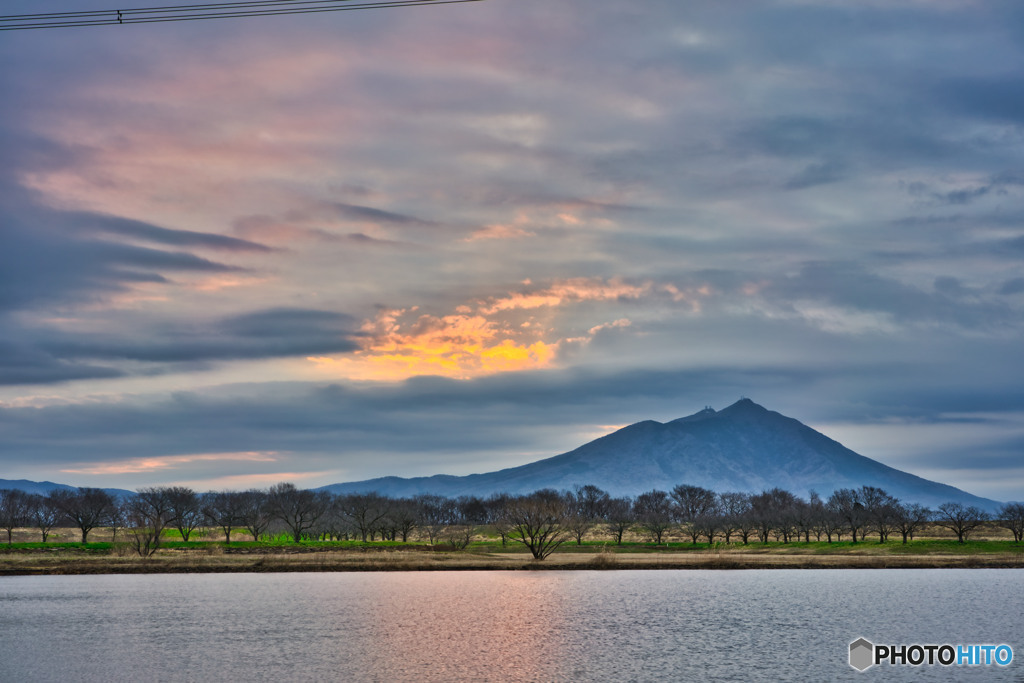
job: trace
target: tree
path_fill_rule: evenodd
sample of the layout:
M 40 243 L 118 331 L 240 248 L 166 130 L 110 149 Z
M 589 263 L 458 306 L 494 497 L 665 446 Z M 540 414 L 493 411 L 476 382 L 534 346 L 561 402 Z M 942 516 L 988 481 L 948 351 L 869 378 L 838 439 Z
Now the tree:
M 137 490 L 135 495 L 125 500 L 123 508 L 127 522 L 127 532 L 131 543 L 140 556 L 148 557 L 154 554 L 160 546 L 163 532 L 166 527 L 174 522 L 171 500 L 170 489 L 166 487 L 145 487 Z
M 617 545 L 621 545 L 624 533 L 634 526 L 637 522 L 633 509 L 633 502 L 628 497 L 610 498 L 605 506 L 604 523 L 605 531 L 614 538 Z
M 726 544 L 730 543 L 732 533 L 740 533 L 743 543 L 747 544 L 752 527 L 745 523 L 749 516 L 750 504 L 750 496 L 742 492 L 725 492 L 718 495 L 718 506 L 721 517 L 721 529 L 724 535 Z
M 295 543 L 299 543 L 304 533 L 311 529 L 328 510 L 333 500 L 328 492 L 315 492 L 305 489 L 299 489 L 289 482 L 273 485 L 268 492 L 267 505 L 271 516 L 282 521 L 289 530 Z
M 192 532 L 202 524 L 204 520 L 202 505 L 199 495 L 191 488 L 180 486 L 173 486 L 166 490 L 170 513 L 173 523 L 181 535 L 183 540 L 187 542 Z
M 917 503 L 909 504 L 901 504 L 896 505 L 896 528 L 901 532 L 903 545 L 907 543 L 908 539 L 913 539 L 914 533 L 926 523 L 932 514 L 931 510 Z
M 788 543 L 793 532 L 794 522 L 793 510 L 797 500 L 796 496 L 788 491 L 777 487 L 758 494 L 751 496 L 751 512 L 758 525 L 758 532 L 762 542 L 766 543 L 770 533 L 774 533 L 777 541 L 780 536 L 784 542 Z
M 417 528 L 418 518 L 415 502 L 411 499 L 407 498 L 402 498 L 392 502 L 387 513 L 387 517 L 396 533 L 400 536 L 403 543 L 408 542 L 409 535 Z
M 455 515 L 454 505 L 451 500 L 443 496 L 432 494 L 421 494 L 415 498 L 417 506 L 418 525 L 427 535 L 429 545 L 433 545 L 449 522 Z
M 108 493 L 102 489 L 92 488 L 79 488 L 75 490 L 54 490 L 51 494 L 51 498 L 60 511 L 70 519 L 81 531 L 81 542 L 86 544 L 88 533 L 93 529 L 106 523 L 111 514 L 115 512 L 118 502 Z
M 510 499 L 510 495 L 502 492 L 493 494 L 484 501 L 484 505 L 486 512 L 486 523 L 490 525 L 499 536 L 503 547 L 507 546 L 508 535 L 511 530 L 511 527 L 505 514 L 505 509 Z
M 241 493 L 239 502 L 239 520 L 240 526 L 249 532 L 254 541 L 258 541 L 265 534 L 273 519 L 271 512 L 268 507 L 268 492 L 258 489 L 250 489 Z
M 8 544 L 12 544 L 13 529 L 25 525 L 28 521 L 30 510 L 30 495 L 20 489 L 0 489 L 0 528 L 7 530 Z
M 508 500 L 504 513 L 510 527 L 509 538 L 525 545 L 536 560 L 543 560 L 569 538 L 565 525 L 566 513 L 563 497 L 557 492 L 550 489 L 544 489 L 528 495 L 515 497 Z
M 160 546 L 164 530 L 174 521 L 168 487 L 146 487 L 138 489 L 134 495 L 124 500 L 122 506 L 128 538 L 139 555 L 143 557 L 148 557 L 155 553 Z
M 225 542 L 231 543 L 231 531 L 242 523 L 242 513 L 244 502 L 245 492 L 221 491 L 202 494 L 200 502 L 202 512 L 208 524 L 219 527 L 225 532 Z
M 951 530 L 956 534 L 959 543 L 964 543 L 970 533 L 989 519 L 988 514 L 974 506 L 966 506 L 957 502 L 942 503 L 938 508 L 938 513 L 935 523 Z
M 583 537 L 595 526 L 603 515 L 608 502 L 610 498 L 608 493 L 593 485 L 576 486 L 573 492 L 567 493 L 565 498 L 568 513 L 567 527 L 577 544 L 581 545 Z
M 673 487 L 670 495 L 673 503 L 673 511 L 676 518 L 682 525 L 687 526 L 693 544 L 696 544 L 698 539 L 701 534 L 709 535 L 709 543 L 715 532 L 715 526 L 712 519 L 717 513 L 717 496 L 713 491 L 697 486 L 682 484 Z
M 634 500 L 634 514 L 639 528 L 657 545 L 662 544 L 665 534 L 674 525 L 674 517 L 672 503 L 667 492 L 655 489 L 641 494 Z
M 42 542 L 46 543 L 50 533 L 64 517 L 50 496 L 45 496 L 38 494 L 31 494 L 29 501 L 29 521 L 41 531 Z
M 827 503 L 829 509 L 841 519 L 852 534 L 852 541 L 856 544 L 858 537 L 858 532 L 864 527 L 867 522 L 864 506 L 860 498 L 860 494 L 857 490 L 844 488 L 834 491 Z
M 1013 533 L 1015 541 L 1019 543 L 1024 539 L 1024 503 L 1014 502 L 1016 503 L 1007 503 L 1000 507 L 997 513 L 997 524 L 1002 527 L 1008 529 Z
M 369 493 L 355 493 L 339 496 L 335 503 L 336 507 L 359 533 L 364 543 L 375 534 L 380 524 L 387 516 L 390 510 L 390 499 L 374 492 Z
M 862 506 L 867 528 L 879 534 L 879 543 L 885 543 L 891 531 L 896 527 L 898 519 L 898 509 L 899 501 L 880 488 L 866 485 L 861 487 L 857 493 Z

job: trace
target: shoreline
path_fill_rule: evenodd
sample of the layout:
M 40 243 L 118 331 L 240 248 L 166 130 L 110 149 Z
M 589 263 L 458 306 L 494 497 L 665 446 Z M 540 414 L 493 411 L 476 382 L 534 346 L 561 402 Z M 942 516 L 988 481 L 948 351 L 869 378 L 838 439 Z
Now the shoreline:
M 307 552 L 292 554 L 220 554 L 171 552 L 148 558 L 133 557 L 52 555 L 40 553 L 15 553 L 0 555 L 0 576 L 197 573 L 456 571 L 579 571 L 719 569 L 724 570 L 787 569 L 1024 568 L 1024 556 L 1017 554 L 978 555 L 887 555 L 764 553 L 725 552 L 665 553 L 556 553 L 541 561 L 534 560 L 524 553 L 466 552 L 422 552 L 402 550 L 369 553 L 354 551 Z

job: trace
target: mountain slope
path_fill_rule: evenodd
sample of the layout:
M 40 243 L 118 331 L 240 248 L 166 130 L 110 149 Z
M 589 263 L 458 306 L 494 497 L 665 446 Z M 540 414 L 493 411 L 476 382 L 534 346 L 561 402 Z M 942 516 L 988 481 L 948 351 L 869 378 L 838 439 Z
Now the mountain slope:
M 746 398 L 719 412 L 710 409 L 666 423 L 647 421 L 634 424 L 560 455 L 513 468 L 461 477 L 442 475 L 409 479 L 390 477 L 323 487 L 333 492 L 376 491 L 393 497 L 429 493 L 453 496 L 466 494 L 487 495 L 496 492 L 524 493 L 543 488 L 568 489 L 576 485 L 594 484 L 616 495 L 633 495 L 655 488 L 667 490 L 683 482 L 719 491 L 757 492 L 778 486 L 805 497 L 811 489 L 826 497 L 836 488 L 854 488 L 863 485 L 877 486 L 901 499 L 934 507 L 949 500 L 993 510 L 999 503 L 895 469 L 860 455 L 794 419 L 766 409 Z
M 19 480 L 14 480 L 0 479 L 0 490 L 5 489 L 11 489 L 20 490 L 30 493 L 45 495 L 54 490 L 77 490 L 76 487 L 63 484 L 54 483 L 49 481 L 37 482 L 23 479 Z M 130 496 L 134 493 L 123 489 L 109 488 L 104 490 L 113 496 L 118 497 Z

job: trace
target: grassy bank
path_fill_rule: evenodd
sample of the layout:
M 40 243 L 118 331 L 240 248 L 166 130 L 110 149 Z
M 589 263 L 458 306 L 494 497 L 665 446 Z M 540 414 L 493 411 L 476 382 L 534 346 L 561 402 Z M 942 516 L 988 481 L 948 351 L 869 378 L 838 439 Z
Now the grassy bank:
M 153 557 L 141 558 L 124 544 L 106 541 L 84 544 L 71 542 L 21 543 L 0 546 L 0 575 L 147 573 L 206 573 L 229 572 L 493 570 L 657 569 L 866 568 L 1024 567 L 1024 545 L 1007 540 L 975 540 L 961 544 L 946 538 L 922 538 L 906 544 L 898 542 L 823 542 L 727 544 L 697 544 L 674 542 L 659 546 L 638 542 L 611 545 L 601 541 L 567 544 L 543 561 L 534 561 L 522 546 L 514 544 L 504 547 L 496 540 L 479 540 L 462 551 L 419 543 L 304 542 L 297 544 L 279 538 L 269 541 L 235 541 L 230 544 L 216 541 L 166 541 Z

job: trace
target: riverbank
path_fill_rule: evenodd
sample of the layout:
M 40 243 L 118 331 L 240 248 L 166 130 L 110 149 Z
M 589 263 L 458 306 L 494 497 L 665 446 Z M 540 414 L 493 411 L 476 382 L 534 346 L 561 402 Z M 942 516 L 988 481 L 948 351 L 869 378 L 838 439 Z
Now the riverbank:
M 539 562 L 526 553 L 485 549 L 457 551 L 392 548 L 366 548 L 329 550 L 313 548 L 257 548 L 242 552 L 226 552 L 217 545 L 206 549 L 162 549 L 150 558 L 68 549 L 29 550 L 0 552 L 0 576 L 33 575 L 114 574 L 408 571 L 517 570 L 726 569 L 952 568 L 1024 568 L 1024 552 L 1018 545 L 1001 552 L 889 552 L 884 546 L 864 544 L 864 548 L 830 553 L 804 547 L 758 549 L 735 548 L 680 551 L 614 551 L 598 548 L 557 552 Z

